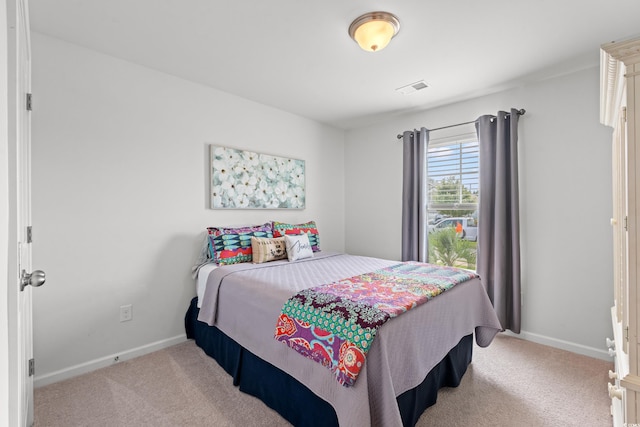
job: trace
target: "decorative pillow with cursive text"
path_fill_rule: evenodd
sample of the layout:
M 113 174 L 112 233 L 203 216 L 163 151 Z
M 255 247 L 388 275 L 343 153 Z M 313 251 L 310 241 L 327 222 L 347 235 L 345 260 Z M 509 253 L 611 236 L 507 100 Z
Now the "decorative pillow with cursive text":
M 307 234 L 303 234 L 299 235 L 286 235 L 284 236 L 288 260 L 292 262 L 293 261 L 309 258 L 313 257 L 313 251 Z

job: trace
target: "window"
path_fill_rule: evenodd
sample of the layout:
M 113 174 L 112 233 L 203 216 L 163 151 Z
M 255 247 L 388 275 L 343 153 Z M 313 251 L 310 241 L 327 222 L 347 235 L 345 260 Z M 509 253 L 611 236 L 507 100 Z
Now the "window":
M 476 257 L 479 187 L 479 152 L 476 134 L 471 134 L 458 137 L 431 141 L 428 148 L 427 159 L 428 210 L 429 226 L 429 262 L 455 266 L 476 270 Z

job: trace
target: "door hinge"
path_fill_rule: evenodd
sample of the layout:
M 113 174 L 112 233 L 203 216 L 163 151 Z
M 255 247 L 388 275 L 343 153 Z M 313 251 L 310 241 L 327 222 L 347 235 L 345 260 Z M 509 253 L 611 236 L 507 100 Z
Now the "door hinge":
M 31 93 L 27 93 L 26 96 L 26 110 L 28 111 L 32 111 L 32 95 Z
M 27 226 L 27 230 L 26 231 L 27 233 L 26 238 L 26 242 L 28 243 L 32 243 L 32 226 Z
M 628 218 L 626 215 L 623 220 L 623 226 L 626 232 L 627 230 L 628 232 Z
M 629 339 L 629 327 L 627 327 L 629 326 L 625 327 L 625 339 L 628 343 Z
M 28 362 L 28 367 L 29 377 L 34 376 L 35 372 L 35 362 L 33 358 L 30 358 Z
M 627 122 L 627 109 L 628 108 L 624 107 L 622 109 L 622 118 L 624 122 Z

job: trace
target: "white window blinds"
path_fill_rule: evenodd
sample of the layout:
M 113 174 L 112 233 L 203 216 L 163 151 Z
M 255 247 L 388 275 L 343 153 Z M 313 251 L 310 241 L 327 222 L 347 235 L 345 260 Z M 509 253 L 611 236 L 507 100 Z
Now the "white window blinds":
M 479 153 L 477 139 L 475 135 L 463 137 L 456 140 L 443 141 L 430 143 L 428 150 L 427 174 L 428 186 L 428 208 L 430 212 L 437 211 L 444 214 L 448 211 L 457 211 L 459 215 L 470 215 L 477 210 L 479 191 Z

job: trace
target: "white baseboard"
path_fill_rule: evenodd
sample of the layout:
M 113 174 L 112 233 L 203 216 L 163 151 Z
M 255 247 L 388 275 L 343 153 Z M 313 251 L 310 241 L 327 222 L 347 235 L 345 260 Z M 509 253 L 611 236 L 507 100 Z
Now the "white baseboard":
M 520 335 L 507 330 L 503 334 L 517 338 L 519 338 L 533 342 L 568 351 L 587 356 L 607 361 L 613 361 L 612 357 L 603 349 L 594 348 L 571 342 L 525 331 L 521 331 Z
M 34 387 L 40 387 L 64 380 L 130 359 L 181 343 L 187 340 L 186 335 L 182 334 L 174 337 L 159 341 L 135 348 L 107 356 L 43 375 L 35 376 L 34 381 Z

